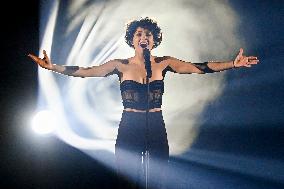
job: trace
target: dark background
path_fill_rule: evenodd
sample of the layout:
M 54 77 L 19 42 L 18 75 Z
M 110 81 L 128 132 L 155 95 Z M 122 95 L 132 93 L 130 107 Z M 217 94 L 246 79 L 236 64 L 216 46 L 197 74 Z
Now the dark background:
M 34 0 L 30 0 L 25 3 L 21 2 L 7 1 L 3 7 L 7 13 L 1 12 L 1 39 L 1 84 L 0 88 L 1 102 L 0 139 L 1 143 L 0 154 L 1 159 L 0 166 L 0 188 L 87 188 L 97 186 L 96 188 L 112 188 L 114 177 L 114 173 L 104 167 L 91 158 L 75 148 L 69 146 L 52 136 L 47 137 L 37 136 L 30 132 L 29 128 L 30 118 L 36 110 L 38 86 L 37 75 L 37 66 L 27 57 L 28 53 L 37 53 L 39 48 L 39 2 Z
M 38 1 L 31 0 L 26 3 L 8 1 L 3 7 L 8 13 L 1 12 L 1 80 L 0 93 L 1 97 L 0 146 L 1 167 L 0 188 L 114 188 L 115 173 L 108 169 L 80 151 L 62 142 L 54 137 L 31 136 L 28 130 L 29 124 L 29 118 L 36 109 L 38 84 L 37 79 L 37 66 L 28 59 L 27 54 L 31 52 L 36 53 L 39 48 L 39 5 Z M 228 71 L 227 78 L 227 85 L 224 91 L 225 96 L 208 105 L 202 116 L 206 117 L 201 126 L 201 132 L 193 146 L 194 149 L 202 149 L 212 151 L 246 155 L 261 158 L 271 159 L 283 162 L 284 148 L 283 136 L 284 132 L 283 126 L 284 120 L 283 54 L 283 0 L 265 1 L 250 1 L 241 0 L 237 1 L 229 1 L 241 17 L 241 26 L 238 32 L 243 36 L 243 40 L 248 44 L 247 51 L 258 56 L 261 61 L 259 65 L 250 69 L 234 71 Z M 230 177 L 242 178 L 239 183 L 251 183 L 243 188 L 281 188 L 281 182 L 263 181 L 258 178 L 253 178 L 243 175 L 230 173 Z M 194 166 L 205 171 L 209 168 L 187 162 L 181 162 L 189 167 Z M 195 185 L 191 182 L 191 188 L 206 188 L 205 186 Z M 254 84 L 246 86 L 246 82 Z M 217 117 L 212 115 L 218 111 Z M 221 171 L 215 170 L 217 175 Z M 237 183 L 234 188 L 239 188 Z

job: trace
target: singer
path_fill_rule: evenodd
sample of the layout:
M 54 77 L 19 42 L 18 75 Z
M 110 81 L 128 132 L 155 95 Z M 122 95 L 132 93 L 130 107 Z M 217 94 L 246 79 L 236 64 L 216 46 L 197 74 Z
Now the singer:
M 146 160 L 142 158 L 147 146 L 149 153 L 149 170 L 148 174 L 149 182 L 149 188 L 160 188 L 162 181 L 162 175 L 165 171 L 169 157 L 169 149 L 166 130 L 161 108 L 164 89 L 164 78 L 167 71 L 183 74 L 203 74 L 223 71 L 228 69 L 244 67 L 251 67 L 259 62 L 256 56 L 244 56 L 242 47 L 238 54 L 233 60 L 196 63 L 186 62 L 170 56 L 157 57 L 151 54 L 151 50 L 159 46 L 162 40 L 162 32 L 156 21 L 147 17 L 128 22 L 125 36 L 125 40 L 128 45 L 134 49 L 135 55 L 127 59 L 119 59 L 111 60 L 101 65 L 86 68 L 75 66 L 64 66 L 52 63 L 44 50 L 44 57 L 40 58 L 30 53 L 29 57 L 41 67 L 61 74 L 78 77 L 105 77 L 113 74 L 117 74 L 120 82 L 121 95 L 124 108 L 119 126 L 115 149 L 115 153 L 118 173 L 129 179 L 129 186 L 119 186 L 122 188 L 139 188 L 139 180 L 143 175 L 143 169 L 141 169 L 141 162 Z

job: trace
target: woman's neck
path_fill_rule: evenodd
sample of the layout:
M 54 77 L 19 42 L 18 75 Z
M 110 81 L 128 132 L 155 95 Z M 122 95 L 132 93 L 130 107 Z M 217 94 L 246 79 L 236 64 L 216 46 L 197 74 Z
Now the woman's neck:
M 144 63 L 144 59 L 143 52 L 144 51 L 140 52 L 135 51 L 135 57 L 134 55 L 133 59 L 135 62 Z M 154 59 L 153 58 L 152 54 L 151 56 L 150 54 L 150 60 Z

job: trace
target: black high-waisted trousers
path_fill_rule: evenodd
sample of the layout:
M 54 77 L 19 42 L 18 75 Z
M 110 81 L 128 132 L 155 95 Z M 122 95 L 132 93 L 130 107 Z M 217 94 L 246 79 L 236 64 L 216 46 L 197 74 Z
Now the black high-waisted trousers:
M 142 161 L 146 162 L 144 157 L 143 159 L 141 155 L 145 152 L 146 138 L 146 112 L 133 112 L 123 111 L 122 118 L 119 127 L 115 148 L 116 164 L 118 173 L 123 182 L 119 182 L 121 188 L 139 188 L 145 184 L 145 176 Z M 159 188 L 165 175 L 169 157 L 169 149 L 165 125 L 162 114 L 162 111 L 157 112 L 148 112 L 148 146 L 149 156 L 148 181 L 150 188 Z

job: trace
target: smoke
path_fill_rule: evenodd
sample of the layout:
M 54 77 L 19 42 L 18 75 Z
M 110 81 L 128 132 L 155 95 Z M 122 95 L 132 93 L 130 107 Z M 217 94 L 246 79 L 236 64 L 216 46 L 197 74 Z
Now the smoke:
M 114 58 L 125 58 L 133 56 L 134 52 L 124 41 L 125 24 L 130 20 L 147 16 L 156 20 L 162 29 L 163 35 L 163 40 L 160 46 L 152 52 L 157 56 L 172 56 L 182 60 L 193 62 L 202 62 L 210 60 L 232 60 L 242 43 L 235 34 L 238 24 L 238 20 L 228 1 L 184 0 L 158 0 L 154 1 L 150 0 L 136 1 L 129 0 L 97 1 L 84 0 L 76 1 L 53 2 L 56 6 L 47 5 L 43 6 L 42 20 L 48 20 L 50 15 L 57 15 L 56 20 L 51 23 L 47 21 L 48 25 L 43 26 L 42 32 L 43 37 L 41 49 L 47 49 L 52 61 L 57 64 L 85 66 L 99 65 Z M 59 122 L 57 134 L 63 140 L 72 145 L 85 150 L 100 149 L 113 151 L 118 126 L 123 108 L 121 103 L 118 78 L 114 76 L 106 78 L 73 78 L 51 73 L 45 73 L 41 77 L 40 84 L 42 88 L 40 99 L 40 104 L 46 104 L 46 108 L 52 109 L 60 115 L 63 119 Z M 180 154 L 189 149 L 198 132 L 198 127 L 204 118 L 199 117 L 206 105 L 222 94 L 224 73 L 218 73 L 201 75 L 196 74 L 186 75 L 167 73 L 165 80 L 165 92 L 163 100 L 163 112 L 168 135 L 171 154 Z M 52 91 L 56 91 L 55 98 L 49 98 Z M 49 15 L 46 10 L 51 7 L 55 7 Z M 104 146 L 104 140 L 108 145 Z M 100 145 L 96 146 L 98 140 Z

